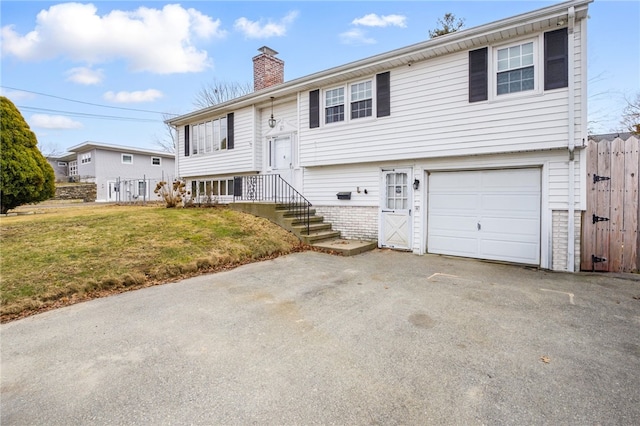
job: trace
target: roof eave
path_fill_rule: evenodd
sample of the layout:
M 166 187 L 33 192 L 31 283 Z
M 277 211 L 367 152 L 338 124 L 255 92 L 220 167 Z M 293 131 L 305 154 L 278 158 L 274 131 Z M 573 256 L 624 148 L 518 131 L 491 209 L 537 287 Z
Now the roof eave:
M 168 125 L 179 126 L 215 114 L 221 114 L 256 104 L 269 101 L 271 97 L 289 96 L 301 91 L 319 87 L 332 78 L 338 80 L 348 72 L 366 74 L 426 60 L 444 54 L 490 44 L 496 34 L 517 30 L 542 21 L 548 22 L 540 28 L 550 28 L 566 19 L 569 8 L 574 6 L 577 20 L 586 18 L 587 5 L 595 0 L 572 0 L 482 25 L 445 35 L 339 66 L 308 75 L 206 108 L 176 117 L 165 121 Z M 395 64 L 389 66 L 391 59 Z M 437 53 L 438 49 L 445 52 Z
M 160 156 L 166 158 L 175 158 L 175 154 L 163 151 L 149 150 L 141 148 L 95 142 L 87 141 L 72 147 L 68 148 L 68 152 L 75 153 L 96 149 L 100 149 L 110 151 L 116 151 L 121 152 L 121 151 L 146 155 Z

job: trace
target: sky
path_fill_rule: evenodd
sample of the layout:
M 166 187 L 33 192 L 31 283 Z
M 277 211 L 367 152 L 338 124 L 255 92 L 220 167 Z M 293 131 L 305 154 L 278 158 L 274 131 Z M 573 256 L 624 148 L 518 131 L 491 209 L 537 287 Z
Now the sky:
M 0 94 L 9 98 L 18 108 L 36 135 L 42 152 L 46 155 L 65 152 L 69 147 L 90 141 L 161 150 L 160 140 L 167 144 L 169 136 L 162 119 L 170 114 L 184 114 L 195 110 L 194 100 L 203 87 L 214 82 L 252 84 L 252 59 L 264 45 L 277 51 L 285 64 L 285 82 L 296 78 L 426 40 L 430 29 L 438 28 L 438 19 L 449 12 L 464 20 L 464 28 L 469 28 L 548 6 L 559 1 L 187 1 L 109 1 L 75 2 L 12 1 L 2 0 L 0 4 L 1 51 Z M 597 0 L 589 7 L 588 38 L 588 105 L 590 130 L 596 134 L 622 130 L 619 123 L 623 109 L 640 91 L 640 0 L 619 1 Z

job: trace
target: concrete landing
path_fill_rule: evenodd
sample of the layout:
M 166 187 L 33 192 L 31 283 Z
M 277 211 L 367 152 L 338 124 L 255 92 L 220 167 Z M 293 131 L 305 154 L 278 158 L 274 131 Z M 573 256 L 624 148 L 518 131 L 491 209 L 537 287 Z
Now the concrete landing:
M 377 241 L 356 240 L 340 239 L 334 239 L 322 241 L 312 244 L 312 247 L 325 251 L 334 252 L 343 256 L 353 256 L 377 248 Z

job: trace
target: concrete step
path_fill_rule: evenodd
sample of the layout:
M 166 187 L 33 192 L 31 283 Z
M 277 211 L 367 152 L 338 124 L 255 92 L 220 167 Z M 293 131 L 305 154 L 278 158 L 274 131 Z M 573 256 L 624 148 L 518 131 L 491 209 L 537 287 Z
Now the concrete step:
M 287 217 L 306 215 L 306 212 L 300 211 L 296 211 L 285 209 L 276 209 L 276 212 L 286 218 Z M 311 208 L 309 211 L 309 215 L 311 216 L 315 215 L 316 211 L 315 209 Z
M 310 244 L 315 248 L 334 254 L 338 254 L 344 256 L 353 256 L 377 248 L 377 241 L 355 240 L 350 240 L 338 238 L 335 239 L 325 240 Z
M 282 219 L 284 220 L 283 221 L 290 226 L 293 226 L 301 224 L 305 222 L 304 219 L 302 219 L 295 217 L 286 217 Z M 309 217 L 309 222 L 312 223 L 316 223 L 325 221 L 323 216 L 321 216 L 314 215 Z
M 333 226 L 329 223 L 319 222 L 310 222 L 309 227 L 309 232 L 312 233 L 327 230 L 331 230 Z M 298 234 L 307 234 L 307 228 L 305 224 L 301 223 L 297 223 L 292 225 L 292 229 Z
M 312 232 L 309 234 L 302 234 L 299 236 L 302 241 L 307 244 L 313 244 L 325 240 L 339 238 L 341 234 L 339 231 L 323 230 L 324 231 Z

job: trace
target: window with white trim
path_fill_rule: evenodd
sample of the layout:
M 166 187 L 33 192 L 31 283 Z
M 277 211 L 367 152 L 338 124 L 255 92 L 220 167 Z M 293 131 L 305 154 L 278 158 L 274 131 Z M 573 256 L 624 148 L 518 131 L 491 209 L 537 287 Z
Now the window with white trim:
M 151 164 L 154 166 L 161 166 L 161 157 L 151 157 Z
M 133 155 L 131 154 L 126 154 L 122 153 L 121 156 L 121 160 L 122 164 L 133 164 Z
M 337 122 L 344 121 L 344 86 L 339 88 L 332 89 L 325 91 L 325 123 L 327 124 Z
M 357 83 L 350 85 L 350 101 L 351 119 L 355 119 L 359 118 L 372 116 L 372 109 L 373 105 L 372 96 L 372 83 L 370 80 L 363 82 Z
M 192 125 L 190 134 L 191 152 L 192 155 L 208 154 L 217 151 L 230 149 L 228 145 L 228 136 L 227 115 L 218 119 L 208 121 Z
M 210 179 L 208 180 L 197 180 L 191 181 L 191 197 L 199 202 L 213 201 L 212 197 L 225 196 L 232 196 L 234 193 L 234 179 Z
M 70 161 L 68 166 L 69 170 L 69 176 L 74 176 L 78 175 L 78 168 L 77 161 L 73 160 L 75 161 Z
M 91 153 L 83 153 L 85 154 L 81 154 L 81 164 L 91 163 Z
M 529 42 L 496 49 L 496 95 L 501 95 L 527 91 L 531 91 L 535 89 L 535 62 L 534 41 Z
M 371 117 L 373 112 L 373 80 L 367 80 L 348 84 L 340 87 L 329 89 L 324 92 L 325 118 L 325 124 L 348 121 L 365 117 Z M 345 118 L 345 106 L 348 101 L 349 111 Z

